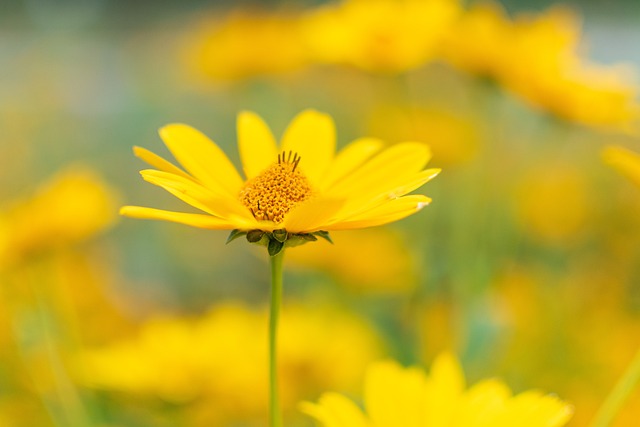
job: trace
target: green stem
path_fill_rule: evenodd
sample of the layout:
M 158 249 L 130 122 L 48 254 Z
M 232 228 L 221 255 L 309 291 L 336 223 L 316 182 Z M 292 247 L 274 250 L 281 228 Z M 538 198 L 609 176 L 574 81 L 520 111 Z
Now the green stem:
M 619 412 L 626 400 L 640 380 L 640 349 L 639 349 L 627 370 L 606 399 L 597 414 L 592 424 L 592 427 L 604 427 L 609 426 Z
M 283 279 L 282 269 L 284 254 L 284 249 L 277 254 L 270 257 L 272 286 L 271 287 L 271 300 L 269 326 L 269 367 L 270 389 L 270 427 L 282 427 L 282 417 L 279 400 L 277 374 L 277 332 L 279 315 L 282 297 Z

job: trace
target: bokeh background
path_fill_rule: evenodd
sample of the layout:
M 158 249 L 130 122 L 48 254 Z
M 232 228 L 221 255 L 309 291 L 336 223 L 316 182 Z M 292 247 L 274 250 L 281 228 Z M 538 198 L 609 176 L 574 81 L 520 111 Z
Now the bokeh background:
M 130 204 L 188 211 L 188 207 L 140 179 L 138 171 L 146 167 L 131 154 L 134 144 L 168 157 L 156 129 L 171 122 L 189 123 L 214 139 L 238 165 L 234 119 L 241 109 L 259 113 L 279 136 L 295 114 L 309 106 L 334 116 L 340 146 L 360 136 L 376 136 L 391 144 L 410 139 L 429 144 L 441 175 L 420 190 L 435 201 L 417 215 L 387 227 L 333 234 L 334 246 L 323 241 L 287 251 L 280 368 L 286 421 L 289 426 L 313 426 L 296 405 L 330 390 L 361 397 L 362 375 L 369 362 L 385 358 L 426 366 L 442 350 L 452 350 L 461 360 L 470 384 L 484 377 L 502 377 L 515 392 L 535 388 L 555 393 L 576 407 L 571 426 L 587 426 L 640 345 L 640 189 L 604 161 L 602 151 L 613 145 L 640 151 L 640 119 L 636 71 L 640 66 L 640 3 L 632 0 L 559 3 L 548 1 L 457 2 L 453 0 L 321 2 L 317 1 L 219 2 L 29 0 L 0 3 L 0 425 L 9 427 L 126 426 L 266 426 L 267 388 L 266 305 L 269 290 L 267 252 L 239 240 L 225 246 L 226 233 L 117 217 L 119 205 Z M 636 391 L 613 424 L 618 427 L 640 425 L 640 394 Z

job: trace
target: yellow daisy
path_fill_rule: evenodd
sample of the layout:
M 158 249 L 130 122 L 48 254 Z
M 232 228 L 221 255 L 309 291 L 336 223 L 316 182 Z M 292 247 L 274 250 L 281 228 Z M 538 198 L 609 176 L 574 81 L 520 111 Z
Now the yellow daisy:
M 565 425 L 572 416 L 572 407 L 555 397 L 535 391 L 527 391 L 514 396 L 505 384 L 497 380 L 484 380 L 465 390 L 464 375 L 458 362 L 452 355 L 445 353 L 436 358 L 429 376 L 420 368 L 404 368 L 392 361 L 377 362 L 368 369 L 365 380 L 364 399 L 366 414 L 353 402 L 342 395 L 335 393 L 325 393 L 317 404 L 303 402 L 301 409 L 318 420 L 325 427 L 509 427 L 559 427 Z
M 123 215 L 137 218 L 166 220 L 202 228 L 233 230 L 230 239 L 246 234 L 248 241 L 268 244 L 270 254 L 278 253 L 285 244 L 289 246 L 316 239 L 316 235 L 328 238 L 327 231 L 370 227 L 395 221 L 415 213 L 431 201 L 425 195 L 407 195 L 437 175 L 440 169 L 424 169 L 431 155 L 427 146 L 418 142 L 406 142 L 387 147 L 380 140 L 369 138 L 356 139 L 335 155 L 335 128 L 331 116 L 307 109 L 296 116 L 285 131 L 279 146 L 269 128 L 261 118 L 252 112 L 240 112 L 237 124 L 239 150 L 245 175 L 244 179 L 219 147 L 196 129 L 183 124 L 171 124 L 160 129 L 160 136 L 184 170 L 143 148 L 134 147 L 135 154 L 156 169 L 143 170 L 141 174 L 146 181 L 159 186 L 204 213 L 181 213 L 143 207 L 125 206 L 120 210 Z
M 618 145 L 609 145 L 604 148 L 602 152 L 602 156 L 605 163 L 614 168 L 620 173 L 630 179 L 636 185 L 640 186 L 640 154 Z

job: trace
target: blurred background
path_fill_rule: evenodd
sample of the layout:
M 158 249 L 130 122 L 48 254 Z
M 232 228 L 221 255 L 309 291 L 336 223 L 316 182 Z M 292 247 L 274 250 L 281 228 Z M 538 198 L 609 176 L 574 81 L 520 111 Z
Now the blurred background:
M 296 404 L 330 390 L 361 397 L 362 375 L 369 362 L 390 357 L 403 363 L 427 366 L 440 351 L 453 350 L 461 360 L 470 384 L 485 377 L 502 377 L 516 392 L 533 388 L 555 393 L 576 407 L 570 426 L 587 426 L 640 345 L 640 188 L 602 160 L 602 150 L 613 145 L 640 152 L 640 108 L 636 73 L 640 65 L 640 3 L 633 1 L 534 1 L 462 2 L 443 0 L 205 2 L 0 0 L 0 425 L 9 427 L 126 426 L 266 426 L 267 390 L 266 306 L 269 284 L 267 252 L 238 240 L 225 246 L 226 233 L 117 217 L 119 205 L 130 204 L 184 211 L 192 209 L 141 180 L 137 171 L 146 167 L 131 154 L 135 144 L 169 157 L 156 129 L 173 121 L 190 124 L 214 139 L 238 166 L 234 118 L 241 109 L 258 112 L 279 136 L 296 113 L 310 106 L 335 118 L 339 147 L 360 136 L 380 137 L 389 144 L 415 139 L 431 146 L 431 167 L 442 167 L 443 173 L 421 190 L 435 201 L 420 213 L 398 223 L 376 229 L 332 233 L 335 246 L 322 241 L 287 251 L 280 363 L 283 402 L 287 426 L 312 426 L 313 422 L 298 412 Z M 640 418 L 640 394 L 637 390 L 616 420 L 616 427 L 635 426 Z

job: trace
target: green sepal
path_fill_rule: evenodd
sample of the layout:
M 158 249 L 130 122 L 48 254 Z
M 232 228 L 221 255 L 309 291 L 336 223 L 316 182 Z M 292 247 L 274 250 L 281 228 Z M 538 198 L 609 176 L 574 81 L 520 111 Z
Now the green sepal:
M 270 256 L 274 256 L 278 254 L 284 247 L 284 243 L 279 241 L 274 238 L 273 238 L 269 240 L 267 248 Z
M 235 229 L 231 231 L 227 239 L 225 244 L 228 244 L 234 240 L 243 236 L 247 234 L 245 231 L 242 231 L 238 229 Z
M 251 230 L 246 233 L 246 237 L 248 242 L 253 243 L 258 243 L 263 237 L 265 233 L 264 231 L 256 229 L 257 230 Z
M 316 237 L 309 234 L 290 234 L 285 244 L 286 247 L 294 247 L 302 245 L 308 243 L 312 241 L 316 241 L 317 239 Z
M 331 238 L 329 234 L 329 232 L 322 230 L 311 234 L 314 234 L 312 235 L 320 237 L 332 244 L 334 243 Z
M 282 243 L 283 243 L 287 240 L 288 234 L 285 228 L 275 230 L 272 232 L 273 238 Z

